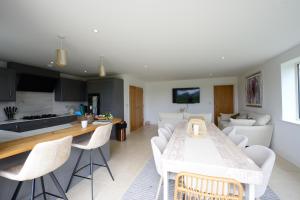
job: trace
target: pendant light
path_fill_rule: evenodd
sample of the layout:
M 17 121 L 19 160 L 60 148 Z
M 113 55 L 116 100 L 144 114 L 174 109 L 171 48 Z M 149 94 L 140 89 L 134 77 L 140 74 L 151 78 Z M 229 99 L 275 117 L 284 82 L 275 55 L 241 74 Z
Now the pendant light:
M 101 77 L 105 77 L 106 76 L 106 72 L 105 68 L 103 64 L 103 61 L 104 57 L 102 56 L 99 58 L 101 59 L 101 63 L 99 67 L 99 76 Z
M 60 41 L 60 48 L 56 49 L 56 60 L 55 62 L 57 66 L 62 67 L 66 66 L 67 64 L 67 53 L 66 49 L 63 49 L 63 44 L 62 46 L 63 40 L 66 38 L 62 36 L 58 36 L 58 37 Z

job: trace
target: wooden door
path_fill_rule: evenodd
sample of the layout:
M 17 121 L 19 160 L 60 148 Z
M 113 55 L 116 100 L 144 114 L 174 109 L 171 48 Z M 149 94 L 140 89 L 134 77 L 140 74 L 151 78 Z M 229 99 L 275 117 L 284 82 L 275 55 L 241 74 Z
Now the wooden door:
M 133 131 L 143 126 L 144 122 L 143 102 L 143 88 L 136 87 L 134 86 L 130 86 L 130 130 Z
M 217 118 L 220 114 L 221 113 L 227 113 L 225 114 L 233 113 L 234 101 L 233 93 L 234 95 L 233 89 L 233 85 L 221 85 L 217 86 L 214 86 L 214 120 L 217 125 Z

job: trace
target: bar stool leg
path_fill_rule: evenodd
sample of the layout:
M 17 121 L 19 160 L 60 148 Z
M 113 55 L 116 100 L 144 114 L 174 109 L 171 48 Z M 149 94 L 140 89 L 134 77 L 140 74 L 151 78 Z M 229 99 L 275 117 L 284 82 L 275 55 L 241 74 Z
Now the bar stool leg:
M 90 150 L 90 168 L 91 182 L 91 194 L 92 200 L 93 200 L 93 165 L 92 154 L 92 150 Z
M 17 197 L 23 183 L 22 181 L 20 182 L 19 182 L 17 186 L 13 195 L 12 200 L 16 200 Z
M 59 183 L 53 172 L 50 172 L 49 174 L 52 180 L 59 192 L 62 196 L 62 197 L 64 200 L 68 200 L 68 199 L 63 189 Z
M 80 162 L 82 155 L 84 151 L 85 150 L 81 150 L 80 154 L 73 170 L 72 175 L 71 173 L 71 178 L 70 178 L 66 191 L 67 193 L 70 187 L 75 173 Z
M 44 181 L 43 177 L 40 177 L 42 189 L 43 196 L 44 200 L 46 200 L 46 196 L 45 189 Z
M 105 158 L 101 149 L 101 147 L 98 148 L 100 154 L 102 158 L 109 173 L 113 181 L 114 181 L 114 178 L 109 167 L 107 162 Z
M 33 179 L 32 182 L 32 189 L 31 196 L 31 200 L 34 200 L 35 192 L 35 179 Z

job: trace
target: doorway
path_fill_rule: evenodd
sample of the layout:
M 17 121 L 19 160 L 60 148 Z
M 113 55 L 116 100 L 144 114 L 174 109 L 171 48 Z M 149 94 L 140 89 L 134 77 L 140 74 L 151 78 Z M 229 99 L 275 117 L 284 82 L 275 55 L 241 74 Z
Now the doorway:
M 129 90 L 130 96 L 130 131 L 134 131 L 143 126 L 144 122 L 144 112 L 143 107 L 144 109 L 143 102 L 143 88 L 141 88 L 134 86 L 130 86 Z
M 220 113 L 224 113 L 228 114 L 233 113 L 234 103 L 234 89 L 233 85 L 217 85 L 219 86 L 214 86 L 214 120 L 216 125 L 218 125 L 218 123 L 217 119 L 220 114 Z

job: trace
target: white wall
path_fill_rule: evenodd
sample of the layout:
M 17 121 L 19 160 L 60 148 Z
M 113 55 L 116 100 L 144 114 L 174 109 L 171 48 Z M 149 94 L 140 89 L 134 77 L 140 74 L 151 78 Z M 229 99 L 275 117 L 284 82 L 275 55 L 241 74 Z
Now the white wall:
M 270 60 L 261 66 L 258 67 L 254 67 L 247 72 L 243 75 L 239 77 L 239 110 L 254 111 L 260 113 L 268 113 L 272 115 L 273 121 L 275 128 L 273 135 L 271 147 L 280 155 L 288 160 L 293 163 L 300 167 L 300 158 L 299 154 L 300 148 L 300 125 L 294 124 L 288 122 L 282 121 L 281 86 L 281 64 L 285 62 L 300 56 L 300 44 L 294 48 Z M 248 107 L 245 104 L 245 77 L 257 71 L 262 71 L 263 81 L 263 104 L 262 108 L 258 108 Z
M 195 113 L 205 112 L 210 113 L 214 113 L 213 98 L 213 85 L 234 85 L 235 105 L 235 111 L 238 107 L 237 82 L 237 77 L 225 77 L 223 78 L 212 78 L 200 79 L 188 80 L 170 81 L 150 82 L 146 83 L 146 88 L 144 94 L 145 104 L 144 108 L 145 114 L 145 121 L 150 121 L 150 123 L 157 124 L 159 112 L 178 112 L 180 108 L 188 106 L 184 104 L 172 104 L 172 88 L 195 87 L 200 87 L 200 104 L 189 104 L 188 108 L 188 112 Z

